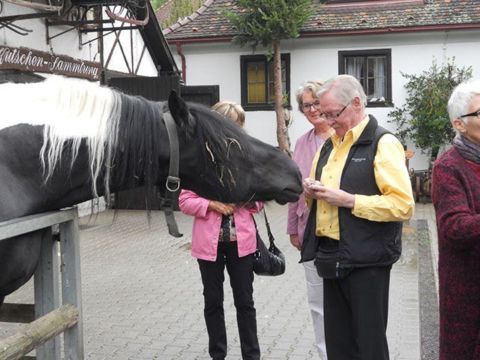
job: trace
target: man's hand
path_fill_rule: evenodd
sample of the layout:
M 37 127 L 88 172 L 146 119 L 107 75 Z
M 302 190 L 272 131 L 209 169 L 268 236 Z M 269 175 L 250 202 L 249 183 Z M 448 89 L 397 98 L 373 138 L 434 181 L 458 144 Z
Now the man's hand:
M 290 237 L 290 241 L 293 246 L 299 250 L 301 250 L 301 245 L 300 243 L 298 234 L 291 234 Z
M 334 206 L 341 207 L 349 208 L 353 208 L 355 203 L 355 196 L 342 190 L 338 189 L 331 189 L 326 187 L 322 185 L 323 186 L 313 189 L 313 198 L 325 201 Z
M 208 209 L 212 211 L 215 211 L 223 215 L 229 215 L 233 214 L 235 208 L 235 204 L 231 204 L 223 203 L 218 201 L 210 200 L 208 205 Z
M 339 189 L 333 189 L 325 187 L 324 185 L 317 181 L 313 181 L 312 179 L 305 179 L 303 185 L 304 185 L 305 195 L 313 199 L 323 200 L 334 206 L 341 207 L 349 208 L 353 208 L 355 203 L 355 197 L 354 195 Z
M 304 193 L 305 197 L 309 198 L 313 198 L 314 194 L 313 190 L 311 188 L 312 185 L 315 184 L 315 180 L 310 178 L 307 178 L 303 180 L 303 185 Z

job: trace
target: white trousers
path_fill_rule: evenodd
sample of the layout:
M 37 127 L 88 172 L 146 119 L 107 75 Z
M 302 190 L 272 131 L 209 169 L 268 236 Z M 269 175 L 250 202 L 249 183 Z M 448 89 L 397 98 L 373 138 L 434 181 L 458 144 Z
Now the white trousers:
M 327 356 L 325 339 L 324 322 L 323 288 L 323 279 L 318 274 L 313 261 L 303 262 L 305 271 L 308 303 L 312 318 L 315 337 L 315 346 L 319 353 L 321 360 L 327 360 Z

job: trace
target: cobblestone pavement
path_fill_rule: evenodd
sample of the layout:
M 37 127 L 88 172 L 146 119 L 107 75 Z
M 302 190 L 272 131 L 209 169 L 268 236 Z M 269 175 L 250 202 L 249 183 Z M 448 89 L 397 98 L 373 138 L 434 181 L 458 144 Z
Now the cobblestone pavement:
M 81 260 L 85 350 L 86 359 L 95 360 L 109 359 L 124 360 L 182 359 L 187 360 L 208 359 L 207 338 L 203 317 L 203 302 L 201 282 L 196 260 L 191 258 L 189 241 L 192 218 L 177 212 L 177 220 L 184 237 L 177 239 L 169 237 L 162 212 L 152 212 L 149 222 L 144 211 L 119 211 L 114 219 L 113 211 L 104 211 L 96 216 L 81 218 Z M 290 244 L 285 233 L 287 208 L 269 203 L 267 210 L 273 233 L 287 260 L 287 272 L 279 277 L 255 277 L 254 294 L 257 313 L 259 339 L 262 351 L 262 359 L 302 360 L 319 358 L 313 347 L 313 332 L 306 302 L 306 293 L 303 268 L 298 262 L 299 254 Z M 392 360 L 420 360 L 417 245 L 415 241 L 415 225 L 406 224 L 404 232 L 404 248 L 402 258 L 394 265 L 391 277 L 390 308 L 388 335 Z M 225 306 L 229 348 L 228 359 L 241 359 L 232 294 L 227 280 L 225 286 Z M 7 298 L 6 302 L 33 302 L 31 282 Z M 19 325 L 0 324 L 0 338 L 15 332 Z M 257 222 L 266 239 L 263 222 L 260 216 Z

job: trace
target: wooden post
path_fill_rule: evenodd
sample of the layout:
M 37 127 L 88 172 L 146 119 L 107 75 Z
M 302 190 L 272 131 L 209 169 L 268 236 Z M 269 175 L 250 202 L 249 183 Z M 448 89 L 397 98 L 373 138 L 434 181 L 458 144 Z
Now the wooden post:
M 62 279 L 62 294 L 63 304 L 70 304 L 75 305 L 78 310 L 78 322 L 77 326 L 66 330 L 64 336 L 65 360 L 84 360 L 83 328 L 82 315 L 81 293 L 80 256 L 79 242 L 78 211 L 74 208 L 73 220 L 60 224 L 61 256 L 62 261 L 61 265 Z
M 34 277 L 35 309 L 35 318 L 39 318 L 58 308 L 60 304 L 59 293 L 59 269 L 58 248 L 57 243 L 52 236 L 52 227 L 46 229 L 42 237 L 41 252 L 39 262 Z M 37 360 L 43 360 L 60 359 L 60 342 L 59 336 L 36 348 L 36 356 Z
M 28 325 L 17 333 L 7 338 L 0 340 L 0 359 L 5 360 L 14 360 L 21 359 L 24 355 L 36 348 L 35 347 L 56 336 L 65 330 L 72 327 L 77 323 L 79 314 L 77 309 L 72 305 L 65 305 L 36 320 Z

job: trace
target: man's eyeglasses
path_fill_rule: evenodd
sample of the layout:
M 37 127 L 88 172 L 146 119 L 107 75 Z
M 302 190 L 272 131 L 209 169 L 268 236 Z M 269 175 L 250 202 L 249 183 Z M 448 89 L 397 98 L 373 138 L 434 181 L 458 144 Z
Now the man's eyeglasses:
M 462 118 L 472 116 L 479 117 L 480 119 L 480 109 L 474 112 L 459 116 L 461 117 L 459 118 Z
M 320 116 L 328 120 L 334 120 L 338 118 L 350 104 L 350 103 L 346 105 L 338 112 L 336 113 L 321 113 Z
M 302 106 L 303 111 L 309 111 L 312 107 L 316 110 L 318 110 L 320 107 L 320 101 L 316 100 L 318 101 L 316 101 L 312 103 L 303 103 Z

